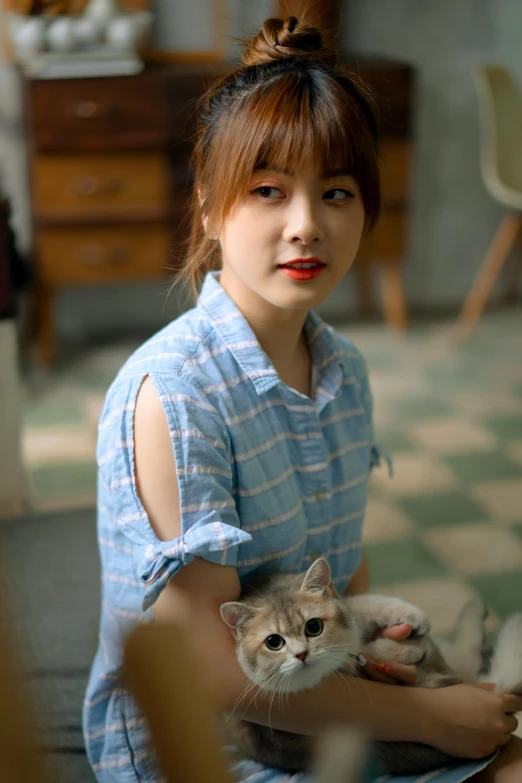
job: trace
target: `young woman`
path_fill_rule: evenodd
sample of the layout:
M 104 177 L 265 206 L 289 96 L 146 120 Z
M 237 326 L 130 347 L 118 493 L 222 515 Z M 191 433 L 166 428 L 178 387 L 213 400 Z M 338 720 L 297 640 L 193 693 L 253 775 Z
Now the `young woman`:
M 238 598 L 241 583 L 261 569 L 303 572 L 321 552 L 329 558 L 337 591 L 364 591 L 369 584 L 361 543 L 367 480 L 380 455 L 373 439 L 371 398 L 364 359 L 355 347 L 321 321 L 313 311 L 344 277 L 355 257 L 362 233 L 379 215 L 379 188 L 375 122 L 364 89 L 343 71 L 318 31 L 292 19 L 268 20 L 246 49 L 243 66 L 217 83 L 206 98 L 195 154 L 196 180 L 191 244 L 185 272 L 195 285 L 204 280 L 196 306 L 147 342 L 127 361 L 109 391 L 99 428 L 99 538 L 103 570 L 103 606 L 99 645 L 86 696 L 83 725 L 89 757 L 99 782 L 159 781 L 145 726 L 133 700 L 120 681 L 122 640 L 134 622 L 173 618 L 185 626 L 219 705 L 230 709 L 248 684 L 236 661 L 233 640 L 219 613 L 220 603 Z M 422 741 L 472 761 L 429 777 L 430 782 L 522 781 L 521 743 L 510 738 L 522 700 L 464 684 L 435 691 L 397 686 L 411 674 L 397 665 L 386 676 L 371 667 L 370 681 L 346 676 L 348 688 L 339 688 L 338 678 L 327 678 L 314 689 L 287 697 L 284 710 L 271 705 L 271 726 L 314 736 L 328 723 L 357 721 L 379 739 Z M 255 783 L 287 780 L 285 773 L 242 760 L 235 767 L 237 778 Z M 248 706 L 245 718 L 268 725 L 269 700 L 260 693 Z M 389 630 L 387 635 L 408 635 L 409 627 Z M 506 744 L 495 760 L 486 756 Z

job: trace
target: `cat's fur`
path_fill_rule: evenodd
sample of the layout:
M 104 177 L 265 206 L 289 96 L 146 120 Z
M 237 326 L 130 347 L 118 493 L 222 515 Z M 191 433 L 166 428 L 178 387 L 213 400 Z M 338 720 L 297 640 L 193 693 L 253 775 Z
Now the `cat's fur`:
M 330 672 L 339 671 L 360 675 L 357 661 L 347 655 L 361 653 L 371 660 L 380 661 L 386 660 L 416 665 L 418 674 L 416 686 L 435 688 L 483 679 L 497 683 L 497 691 L 522 694 L 522 614 L 514 615 L 501 630 L 491 658 L 487 660 L 484 653 L 484 607 L 474 600 L 463 609 L 457 624 L 454 644 L 439 647 L 429 635 L 429 621 L 420 609 L 400 599 L 369 594 L 347 597 L 339 596 L 332 585 L 329 565 L 323 557 L 314 562 L 305 575 L 279 574 L 267 575 L 246 586 L 239 602 L 229 602 L 221 606 L 221 614 L 236 639 L 236 652 L 241 667 L 252 683 L 280 699 L 287 693 L 314 687 Z M 240 718 L 242 704 L 238 703 L 233 714 L 224 717 L 222 727 L 228 742 L 237 746 L 243 755 L 266 765 L 293 771 L 309 770 L 313 749 L 311 738 L 244 721 Z M 458 761 L 429 746 L 412 742 L 377 742 L 376 747 L 383 772 L 394 774 L 422 773 Z M 408 622 L 414 629 L 409 639 L 401 642 L 375 636 L 378 629 Z M 305 624 L 312 618 L 323 622 L 322 632 L 315 636 L 305 636 Z M 264 642 L 275 635 L 285 640 L 279 651 L 269 650 Z M 306 652 L 306 660 L 295 657 Z M 246 703 L 252 694 L 245 693 Z

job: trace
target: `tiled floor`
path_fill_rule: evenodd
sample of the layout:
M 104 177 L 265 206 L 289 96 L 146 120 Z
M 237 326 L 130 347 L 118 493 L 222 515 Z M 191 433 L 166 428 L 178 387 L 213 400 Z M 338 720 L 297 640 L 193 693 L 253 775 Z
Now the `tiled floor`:
M 415 327 L 404 337 L 393 335 L 380 326 L 346 328 L 346 332 L 367 356 L 372 380 L 378 441 L 393 455 L 395 476 L 391 481 L 383 467 L 372 477 L 366 528 L 366 547 L 374 585 L 382 591 L 400 595 L 426 608 L 438 633 L 448 633 L 462 604 L 473 594 L 481 594 L 491 608 L 490 624 L 493 628 L 505 614 L 522 607 L 522 313 L 512 312 L 485 316 L 476 336 L 464 344 L 455 342 L 446 326 Z M 30 473 L 32 508 L 45 510 L 94 504 L 95 494 L 94 456 L 96 425 L 108 384 L 134 345 L 120 344 L 90 350 L 49 374 L 26 378 L 24 425 L 24 453 Z
M 371 496 L 366 524 L 366 544 L 373 584 L 384 592 L 399 595 L 426 608 L 438 633 L 448 634 L 462 605 L 472 593 L 482 596 L 492 610 L 488 622 L 492 628 L 511 611 L 522 610 L 522 312 L 486 316 L 476 336 L 464 344 L 455 342 L 447 328 L 434 326 L 415 329 L 404 339 L 373 329 L 358 330 L 354 338 L 367 357 L 372 377 L 378 440 L 393 454 L 395 475 L 391 481 L 384 467 L 377 471 L 371 481 Z

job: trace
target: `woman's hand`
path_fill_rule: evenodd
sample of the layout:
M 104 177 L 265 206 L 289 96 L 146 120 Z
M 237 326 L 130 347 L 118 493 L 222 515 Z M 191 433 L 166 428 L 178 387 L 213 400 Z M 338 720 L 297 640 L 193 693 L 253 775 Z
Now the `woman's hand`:
M 417 678 L 417 670 L 415 665 L 405 665 L 389 661 L 377 662 L 367 661 L 361 672 L 369 679 L 389 684 L 404 684 L 411 685 L 415 683 Z M 408 624 L 400 624 L 386 628 L 381 629 L 378 635 L 398 641 L 402 641 L 410 636 L 412 630 L 412 626 Z
M 494 684 L 483 684 L 476 685 L 460 684 L 433 690 L 418 689 L 429 703 L 423 717 L 427 718 L 423 741 L 452 756 L 471 758 L 480 758 L 488 755 L 511 739 L 511 734 L 516 730 L 518 722 L 513 713 L 522 711 L 522 698 L 511 694 L 499 694 L 493 692 Z

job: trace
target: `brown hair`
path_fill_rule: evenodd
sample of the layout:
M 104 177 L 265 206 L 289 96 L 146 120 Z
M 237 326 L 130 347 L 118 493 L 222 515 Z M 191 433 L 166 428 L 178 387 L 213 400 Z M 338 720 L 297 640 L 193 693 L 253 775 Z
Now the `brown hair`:
M 376 123 L 367 87 L 339 64 L 336 50 L 323 42 L 324 34 L 318 29 L 289 16 L 286 20 L 272 18 L 267 20 L 258 34 L 246 44 L 241 66 L 219 79 L 204 96 L 193 160 L 195 179 L 192 204 L 192 223 L 187 256 L 179 277 L 190 283 L 195 294 L 206 272 L 221 267 L 220 245 L 210 237 L 218 233 L 237 202 L 243 199 L 253 171 L 261 166 L 281 170 L 295 170 L 318 154 L 323 170 L 348 170 L 359 184 L 368 227 L 373 226 L 379 216 L 380 200 Z M 203 230 L 203 214 L 207 220 L 207 231 Z M 204 194 L 204 204 L 200 204 L 199 193 Z

